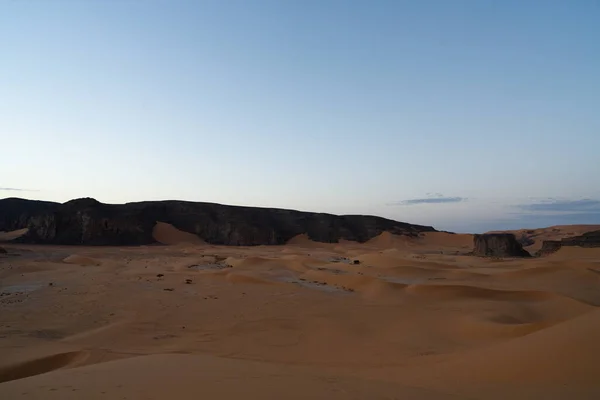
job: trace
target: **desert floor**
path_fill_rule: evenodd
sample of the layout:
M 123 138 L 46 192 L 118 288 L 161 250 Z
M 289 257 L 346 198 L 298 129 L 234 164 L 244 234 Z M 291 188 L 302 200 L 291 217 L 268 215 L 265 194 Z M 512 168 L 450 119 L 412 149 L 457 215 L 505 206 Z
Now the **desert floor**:
M 223 247 L 207 245 L 164 225 L 155 234 L 168 245 L 137 247 L 79 247 L 2 244 L 9 254 L 0 255 L 0 399 L 517 399 L 600 399 L 600 249 L 565 248 L 545 258 L 493 260 L 463 255 L 472 248 L 472 236 L 431 233 L 415 240 L 383 234 L 367 243 L 318 244 L 299 236 L 283 247 Z

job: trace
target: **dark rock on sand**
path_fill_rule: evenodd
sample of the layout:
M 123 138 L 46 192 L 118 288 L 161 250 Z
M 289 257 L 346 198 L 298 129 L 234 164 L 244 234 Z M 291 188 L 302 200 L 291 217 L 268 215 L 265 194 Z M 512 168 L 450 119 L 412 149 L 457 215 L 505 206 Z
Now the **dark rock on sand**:
M 530 257 L 530 255 L 527 251 L 523 249 L 522 245 L 516 238 L 514 234 L 508 233 L 494 233 L 492 234 L 482 234 L 474 236 L 474 249 L 473 254 L 478 256 L 501 257 Z
M 562 247 L 567 246 L 576 246 L 589 248 L 594 247 L 600 247 L 600 231 L 591 231 L 579 236 L 572 237 L 568 238 L 564 238 L 558 241 L 554 240 L 544 241 L 542 247 L 536 254 L 538 256 L 548 255 L 557 251 Z
M 433 227 L 410 224 L 373 216 L 351 215 L 344 216 L 279 209 L 231 206 L 217 204 L 179 201 L 160 201 L 119 204 L 104 204 L 90 198 L 72 200 L 64 204 L 14 198 L 0 199 L 0 231 L 12 231 L 28 227 L 28 232 L 14 241 L 24 243 L 106 245 L 140 245 L 157 243 L 151 233 L 157 221 L 168 223 L 180 230 L 195 234 L 209 244 L 230 245 L 275 245 L 284 244 L 296 235 L 305 234 L 314 241 L 335 243 L 341 239 L 364 242 L 384 232 L 402 235 L 418 236 L 420 232 L 436 231 Z

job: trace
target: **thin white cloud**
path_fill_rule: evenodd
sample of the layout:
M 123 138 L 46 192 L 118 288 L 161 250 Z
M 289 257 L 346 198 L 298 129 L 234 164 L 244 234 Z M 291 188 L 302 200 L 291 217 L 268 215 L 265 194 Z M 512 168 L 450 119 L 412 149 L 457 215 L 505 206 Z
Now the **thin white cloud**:
M 436 204 L 455 203 L 462 202 L 467 200 L 467 198 L 461 197 L 450 197 L 439 196 L 435 197 L 420 198 L 412 199 L 407 199 L 387 204 L 393 206 L 406 206 L 422 204 Z
M 20 191 L 18 192 L 24 191 L 29 191 L 27 192 L 35 191 L 39 191 L 35 189 L 13 188 L 9 187 L 0 187 L 0 191 Z

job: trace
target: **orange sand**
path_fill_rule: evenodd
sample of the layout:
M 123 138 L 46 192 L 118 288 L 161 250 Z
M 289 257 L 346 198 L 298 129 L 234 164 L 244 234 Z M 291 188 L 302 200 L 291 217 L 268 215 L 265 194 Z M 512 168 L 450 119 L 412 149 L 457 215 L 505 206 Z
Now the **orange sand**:
M 159 222 L 153 232 L 158 241 L 176 246 L 101 247 L 35 246 L 3 243 L 9 252 L 0 256 L 0 399 L 242 399 L 566 399 L 600 399 L 597 361 L 600 357 L 600 249 L 564 248 L 546 258 L 496 260 L 466 256 L 472 245 L 472 236 L 430 232 L 414 239 L 383 234 L 366 243 L 318 244 L 301 235 L 284 246 L 224 247 L 206 245 L 195 236 Z
M 161 222 L 157 222 L 153 230 L 153 236 L 156 241 L 160 243 L 169 245 L 180 244 L 205 244 L 205 242 L 200 238 L 197 235 L 179 230 L 171 225 L 166 223 Z

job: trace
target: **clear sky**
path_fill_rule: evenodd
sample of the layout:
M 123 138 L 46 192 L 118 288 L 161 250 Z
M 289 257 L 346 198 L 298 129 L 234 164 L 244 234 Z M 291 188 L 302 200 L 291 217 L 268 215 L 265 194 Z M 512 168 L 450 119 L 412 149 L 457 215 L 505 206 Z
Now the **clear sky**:
M 600 223 L 600 1 L 377 0 L 373 1 L 305 0 L 192 0 L 0 0 L 0 196 L 62 201 L 87 196 L 111 203 L 159 199 L 176 199 L 287 208 L 343 214 L 365 213 L 457 231 L 479 231 L 573 223 Z

